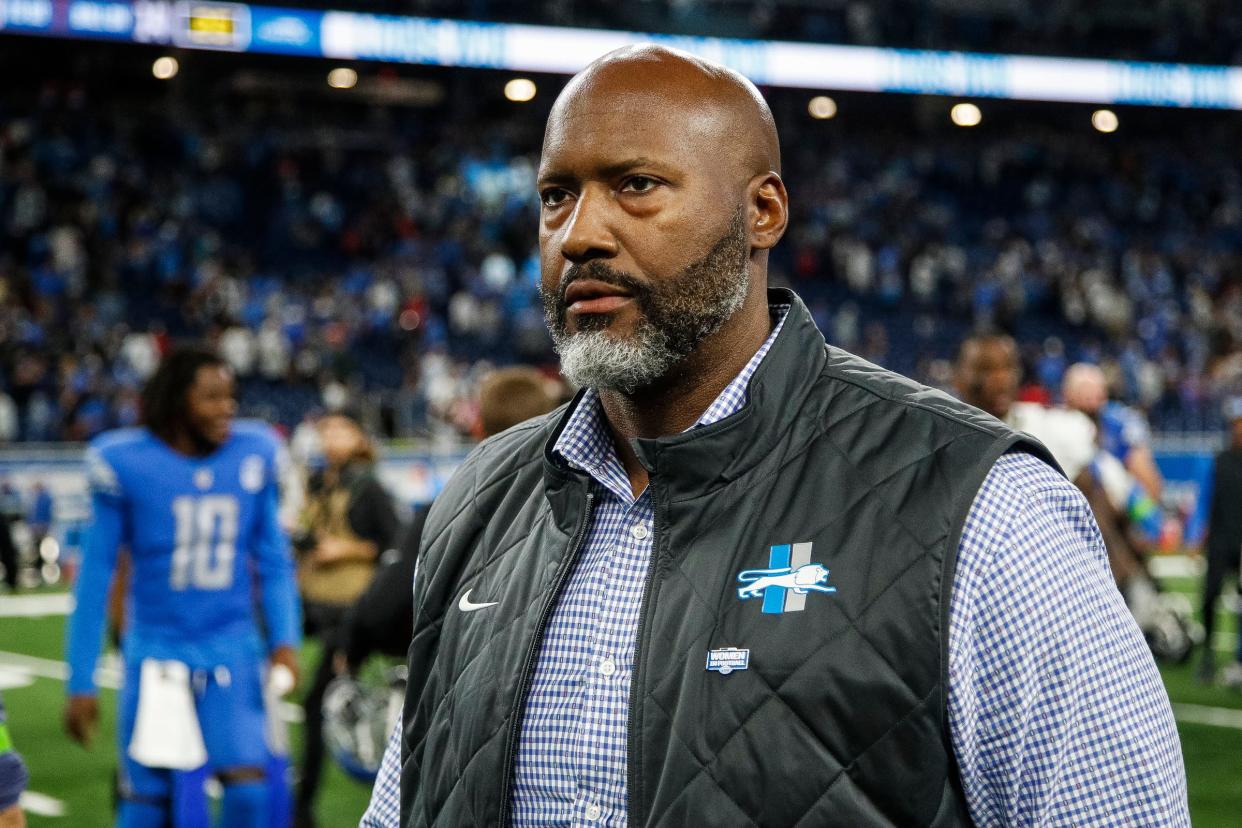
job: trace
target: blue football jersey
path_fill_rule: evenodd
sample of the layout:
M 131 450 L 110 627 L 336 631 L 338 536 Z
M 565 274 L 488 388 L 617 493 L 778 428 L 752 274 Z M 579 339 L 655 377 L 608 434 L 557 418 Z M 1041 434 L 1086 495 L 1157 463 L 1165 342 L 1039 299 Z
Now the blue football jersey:
M 1100 447 L 1124 463 L 1134 449 L 1147 446 L 1150 441 L 1150 429 L 1143 415 L 1134 409 L 1115 401 L 1110 401 L 1101 410 L 1099 420 Z
M 126 602 L 127 626 L 123 649 L 127 658 L 171 658 L 204 668 L 261 653 L 262 643 L 256 610 L 256 587 L 259 591 L 268 648 L 296 644 L 301 629 L 289 542 L 277 519 L 282 443 L 264 423 L 236 421 L 229 437 L 214 453 L 200 458 L 181 455 L 145 428 L 111 431 L 93 440 L 87 452 L 87 469 L 94 515 L 86 536 L 68 644 L 71 693 L 94 690 L 92 675 L 101 643 L 106 595 L 119 547 L 129 548 L 131 573 Z

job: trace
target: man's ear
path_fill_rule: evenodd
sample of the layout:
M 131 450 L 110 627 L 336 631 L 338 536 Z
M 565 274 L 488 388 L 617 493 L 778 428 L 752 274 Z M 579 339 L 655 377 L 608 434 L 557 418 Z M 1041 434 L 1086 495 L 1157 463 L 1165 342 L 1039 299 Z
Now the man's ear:
M 752 178 L 748 185 L 749 222 L 748 226 L 750 247 L 765 250 L 774 247 L 784 234 L 788 223 L 788 196 L 783 182 L 776 172 L 769 172 Z

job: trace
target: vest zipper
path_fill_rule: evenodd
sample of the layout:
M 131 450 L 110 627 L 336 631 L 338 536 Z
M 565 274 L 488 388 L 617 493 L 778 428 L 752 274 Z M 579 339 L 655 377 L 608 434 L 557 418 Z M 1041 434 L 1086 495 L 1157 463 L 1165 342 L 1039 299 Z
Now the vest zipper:
M 517 744 L 522 718 L 524 703 L 533 679 L 533 668 L 548 621 L 574 562 L 582 547 L 589 527 L 595 495 L 590 491 L 586 496 L 586 502 L 582 521 L 571 543 L 569 553 L 557 573 L 552 591 L 543 608 L 532 640 L 526 655 L 519 680 L 518 691 L 511 714 L 511 724 L 507 738 L 504 772 L 501 777 L 502 785 L 501 805 L 497 825 L 503 828 L 508 824 L 509 809 L 514 780 Z
M 626 760 L 627 786 L 626 806 L 627 810 L 627 825 L 635 825 L 637 783 L 639 775 L 637 759 L 639 748 L 635 723 L 635 715 L 637 708 L 637 689 L 643 664 L 641 657 L 643 641 L 650 607 L 650 596 L 654 586 L 659 555 L 658 530 L 660 510 L 654 491 L 653 481 L 649 478 L 647 493 L 651 496 L 653 512 L 651 555 L 641 599 L 638 626 L 636 631 L 627 719 L 627 737 Z

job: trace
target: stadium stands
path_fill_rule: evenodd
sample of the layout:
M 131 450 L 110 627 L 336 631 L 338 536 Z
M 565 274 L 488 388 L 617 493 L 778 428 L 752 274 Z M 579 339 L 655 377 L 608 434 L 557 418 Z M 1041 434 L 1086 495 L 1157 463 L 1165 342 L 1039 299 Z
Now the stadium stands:
M 481 361 L 555 364 L 537 300 L 536 206 L 532 186 L 543 117 L 560 79 L 528 106 L 462 94 L 495 76 L 458 70 L 429 70 L 445 101 L 432 107 L 365 106 L 346 97 L 305 101 L 235 93 L 204 95 L 205 81 L 186 78 L 175 93 L 121 97 L 92 83 L 90 62 L 79 63 L 72 80 L 5 96 L 0 147 L 0 231 L 8 240 L 0 258 L 0 440 L 78 440 L 136 418 L 136 389 L 170 339 L 193 336 L 215 341 L 241 375 L 243 411 L 292 427 L 308 409 L 365 395 L 387 435 L 454 433 Z M 1219 397 L 1240 382 L 1242 185 L 1229 124 L 1199 115 L 1194 144 L 1183 141 L 1175 114 L 1162 129 L 1126 129 L 1114 136 L 1044 124 L 1028 115 L 966 131 L 896 98 L 830 122 L 807 117 L 805 94 L 771 91 L 785 143 L 785 170 L 794 205 L 793 229 L 775 254 L 773 273 L 802 292 L 835 342 L 929 383 L 946 385 L 948 358 L 965 331 L 986 324 L 1013 330 L 1027 346 L 1028 378 L 1053 390 L 1064 366 L 1078 359 L 1103 360 L 1122 398 L 1146 407 L 1159 430 L 1200 432 L 1219 427 Z

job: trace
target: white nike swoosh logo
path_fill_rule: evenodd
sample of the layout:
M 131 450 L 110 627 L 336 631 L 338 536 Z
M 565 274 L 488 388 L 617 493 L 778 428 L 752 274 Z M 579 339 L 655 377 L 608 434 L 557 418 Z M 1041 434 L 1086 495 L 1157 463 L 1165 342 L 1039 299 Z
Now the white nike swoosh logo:
M 463 593 L 458 603 L 458 609 L 464 612 L 471 612 L 497 605 L 500 602 L 474 603 L 469 600 L 471 589 Z

